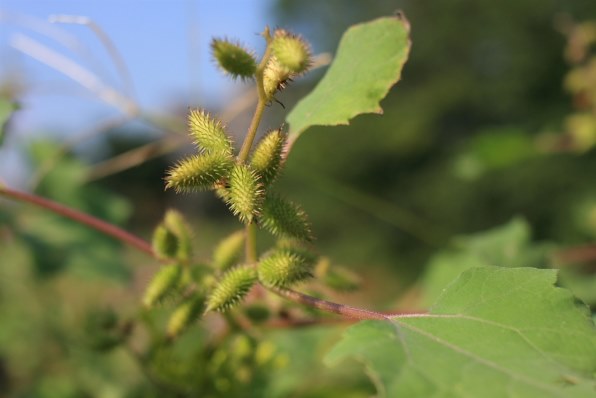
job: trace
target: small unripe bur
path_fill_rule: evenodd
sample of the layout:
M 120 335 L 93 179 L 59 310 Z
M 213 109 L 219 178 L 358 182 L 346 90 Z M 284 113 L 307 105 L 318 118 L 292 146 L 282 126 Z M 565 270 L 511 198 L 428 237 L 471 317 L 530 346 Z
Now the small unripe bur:
M 213 254 L 213 266 L 218 269 L 225 270 L 236 264 L 242 251 L 245 239 L 245 234 L 244 229 L 240 231 L 237 231 L 223 239 L 216 247 Z
M 292 34 L 284 30 L 277 30 L 274 35 L 274 39 L 271 45 L 273 54 L 277 59 L 281 65 L 288 69 L 291 73 L 296 74 L 302 73 L 306 71 L 310 65 L 311 61 L 310 51 L 307 42 L 300 37 Z
M 206 312 L 213 311 L 224 311 L 238 304 L 244 298 L 256 281 L 257 277 L 254 268 L 246 266 L 234 268 L 225 273 L 212 292 L 207 301 Z
M 257 68 L 257 63 L 255 57 L 248 51 L 238 44 L 233 43 L 227 40 L 219 39 L 213 39 L 211 43 L 212 52 L 215 59 L 224 72 L 235 78 L 247 79 L 253 77 Z
M 229 189 L 228 204 L 233 213 L 244 223 L 250 223 L 254 217 L 260 212 L 263 196 L 262 186 L 257 175 L 249 166 L 242 164 L 236 164 L 232 170 L 229 177 Z
M 264 202 L 262 213 L 259 219 L 260 225 L 274 235 L 278 236 L 295 238 L 301 240 L 308 241 L 312 241 L 312 235 L 310 225 L 308 221 L 306 213 L 299 206 L 292 202 L 286 200 L 282 197 L 273 193 L 268 193 Z
M 165 260 L 175 258 L 178 248 L 178 239 L 176 235 L 170 230 L 162 224 L 159 224 L 154 231 L 152 241 L 152 247 L 158 259 Z
M 253 153 L 251 158 L 250 165 L 260 177 L 262 183 L 266 186 L 270 184 L 275 179 L 279 172 L 282 162 L 282 158 L 284 147 L 286 140 L 286 136 L 279 128 L 268 133 L 259 143 Z
M 267 100 L 271 100 L 276 92 L 285 88 L 287 81 L 292 77 L 292 73 L 286 68 L 280 64 L 276 57 L 272 55 L 267 63 L 263 73 L 263 84 L 265 95 Z
M 200 296 L 192 296 L 174 310 L 169 319 L 167 327 L 167 336 L 171 339 L 177 337 L 195 321 L 199 318 L 204 308 L 204 298 Z
M 176 246 L 175 258 L 182 261 L 190 260 L 192 253 L 192 234 L 190 228 L 184 219 L 181 213 L 170 208 L 166 213 L 163 224 L 177 239 Z
M 313 263 L 306 257 L 294 251 L 286 249 L 273 251 L 274 252 L 260 261 L 258 265 L 258 272 L 259 280 L 264 284 L 268 286 L 285 287 L 304 280 L 312 276 L 312 269 Z
M 188 117 L 189 132 L 195 143 L 201 152 L 210 153 L 223 153 L 231 156 L 233 152 L 232 143 L 224 127 L 220 121 L 213 118 L 203 110 L 190 110 Z
M 191 234 L 190 229 L 185 222 L 181 214 L 174 210 L 168 210 L 163 221 L 155 230 L 153 234 L 152 245 L 154 251 L 157 257 L 162 260 L 174 259 L 182 261 L 186 261 L 190 259 L 191 255 Z
M 215 183 L 227 176 L 233 164 L 232 159 L 228 156 L 217 153 L 205 154 L 192 156 L 181 161 L 176 166 L 169 170 L 166 179 L 166 188 L 172 188 L 179 192 L 189 192 L 213 189 Z
M 173 291 L 176 287 L 181 275 L 181 267 L 177 265 L 171 265 L 167 266 L 163 266 L 155 275 L 145 290 L 143 298 L 143 304 L 149 308 Z

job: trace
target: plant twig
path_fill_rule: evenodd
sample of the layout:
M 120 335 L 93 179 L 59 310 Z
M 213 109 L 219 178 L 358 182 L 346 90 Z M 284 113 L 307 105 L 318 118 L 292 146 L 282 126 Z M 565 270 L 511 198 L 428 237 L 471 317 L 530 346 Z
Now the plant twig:
M 240 151 L 238 157 L 238 163 L 244 163 L 247 159 L 265 108 L 267 103 L 267 100 L 264 88 L 263 79 L 264 71 L 272 52 L 270 44 L 271 38 L 269 28 L 266 28 L 263 34 L 267 42 L 267 47 L 263 56 L 256 70 L 255 77 L 258 94 L 258 102 L 252 119 Z
M 33 58 L 64 74 L 94 94 L 104 102 L 120 110 L 124 113 L 132 117 L 138 114 L 138 105 L 131 99 L 105 83 L 94 73 L 68 58 L 39 42 L 23 34 L 15 34 L 10 41 L 10 45 L 16 49 Z
M 112 60 L 121 79 L 125 85 L 127 93 L 130 97 L 134 97 L 134 87 L 132 77 L 122 56 L 109 36 L 103 30 L 103 29 L 90 18 L 85 16 L 73 15 L 51 15 L 48 20 L 52 23 L 76 24 L 85 26 L 91 30 L 98 38 L 108 53 Z
M 183 137 L 173 136 L 166 140 L 162 139 L 148 143 L 130 150 L 98 163 L 94 165 L 85 178 L 86 182 L 98 180 L 106 177 L 142 164 L 146 161 L 150 159 L 165 155 L 177 149 L 189 141 Z
M 84 213 L 78 211 L 41 197 L 0 186 L 0 196 L 3 196 L 35 205 L 49 210 L 99 231 L 150 255 L 155 258 L 155 254 L 148 242 L 118 227 Z M 287 288 L 268 287 L 267 289 L 276 294 L 289 300 L 327 312 L 337 314 L 347 318 L 363 320 L 390 320 L 390 317 L 407 314 L 409 316 L 418 314 L 409 312 L 394 314 L 386 314 L 337 303 L 313 297 Z
M 320 299 L 286 288 L 268 287 L 269 290 L 280 296 L 288 299 L 326 312 L 333 313 L 347 317 L 362 320 L 390 320 L 389 316 L 382 313 L 349 306 Z
M 44 198 L 31 194 L 14 190 L 0 185 L 0 196 L 4 196 L 16 200 L 29 203 L 46 209 L 85 225 L 134 247 L 154 257 L 155 255 L 150 244 L 144 240 L 114 225 L 89 215 Z

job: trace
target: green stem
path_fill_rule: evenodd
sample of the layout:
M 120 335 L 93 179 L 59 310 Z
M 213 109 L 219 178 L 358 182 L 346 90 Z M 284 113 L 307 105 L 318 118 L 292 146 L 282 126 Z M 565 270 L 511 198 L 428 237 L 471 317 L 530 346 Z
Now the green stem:
M 259 98 L 253 118 L 242 146 L 238 156 L 238 163 L 244 163 L 248 158 L 249 153 L 253 143 L 259 125 L 266 105 L 266 102 L 260 98 Z
M 242 163 L 246 162 L 256 134 L 259 125 L 261 121 L 264 110 L 267 104 L 267 100 L 264 88 L 263 79 L 264 71 L 271 55 L 271 45 L 270 47 L 271 38 L 268 26 L 263 34 L 267 42 L 267 47 L 255 73 L 255 78 L 258 95 L 258 100 L 255 112 L 252 119 L 237 159 L 238 163 Z
M 252 223 L 247 224 L 245 228 L 245 261 L 249 264 L 254 265 L 257 261 L 256 234 L 256 224 Z
M 258 95 L 258 100 L 255 111 L 237 159 L 238 164 L 244 164 L 247 160 L 252 146 L 267 103 L 263 80 L 264 72 L 271 55 L 271 35 L 268 27 L 266 27 L 263 35 L 267 43 L 267 47 L 255 73 L 255 78 Z M 245 261 L 249 264 L 256 264 L 257 260 L 256 235 L 256 225 L 252 222 L 246 225 L 245 230 L 246 235 L 245 240 Z

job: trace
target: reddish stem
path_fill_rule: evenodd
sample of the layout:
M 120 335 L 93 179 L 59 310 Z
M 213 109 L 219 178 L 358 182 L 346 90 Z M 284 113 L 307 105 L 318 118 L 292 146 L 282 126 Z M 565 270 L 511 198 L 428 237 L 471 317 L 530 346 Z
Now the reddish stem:
M 94 217 L 41 197 L 0 186 L 0 196 L 3 196 L 35 205 L 46 209 L 85 225 L 130 245 L 154 257 L 156 256 L 150 244 L 135 235 L 131 234 L 120 228 Z M 269 287 L 268 289 L 278 295 L 286 298 L 292 301 L 306 305 L 326 312 L 333 313 L 349 318 L 363 320 L 367 319 L 384 320 L 390 320 L 390 316 L 401 315 L 399 314 L 386 314 L 349 306 L 320 299 L 286 288 Z
M 366 319 L 385 320 L 389 320 L 389 316 L 382 313 L 367 310 L 336 303 L 313 297 L 287 288 L 283 288 L 269 287 L 269 289 L 276 294 L 296 302 L 310 306 L 326 312 L 338 314 L 345 317 L 358 319 L 362 320 Z
M 23 192 L 18 191 L 4 187 L 0 187 L 0 195 L 17 200 L 29 203 L 41 207 L 90 227 L 112 237 L 132 246 L 154 257 L 154 254 L 151 245 L 142 239 L 116 226 L 89 215 L 44 198 Z

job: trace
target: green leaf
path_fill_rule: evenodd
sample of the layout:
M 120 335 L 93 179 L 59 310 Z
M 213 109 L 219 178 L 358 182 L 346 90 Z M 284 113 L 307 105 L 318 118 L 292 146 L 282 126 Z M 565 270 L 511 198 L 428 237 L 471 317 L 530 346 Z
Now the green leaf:
M 508 126 L 503 127 L 485 129 L 479 132 L 467 140 L 461 153 L 457 158 L 455 164 L 455 172 L 458 177 L 467 180 L 473 180 L 477 179 L 487 172 L 511 167 L 538 154 L 536 146 L 532 137 L 524 131 L 514 127 Z
M 557 277 L 556 271 L 530 268 L 508 268 L 486 267 L 467 270 L 447 288 L 427 315 L 393 317 L 388 321 L 364 321 L 348 329 L 343 338 L 326 357 L 327 362 L 332 363 L 350 357 L 365 363 L 381 397 L 593 397 L 596 384 L 593 374 L 596 370 L 596 330 L 585 307 L 578 306 L 569 291 L 553 286 Z
M 347 30 L 340 42 L 335 59 L 326 74 L 313 91 L 296 105 L 287 118 L 291 128 L 289 141 L 293 142 L 309 127 L 317 125 L 333 125 L 348 124 L 349 120 L 362 113 L 383 113 L 379 103 L 387 94 L 389 90 L 400 78 L 402 68 L 408 57 L 410 46 L 408 21 L 402 16 L 380 18 L 367 23 L 356 25 Z
M 531 242 L 531 234 L 530 227 L 526 221 L 520 218 L 516 218 L 507 223 L 489 230 L 469 235 L 456 237 L 451 248 L 440 252 L 433 256 L 421 281 L 423 294 L 422 303 L 425 307 L 433 303 L 440 295 L 443 289 L 462 272 L 470 268 L 482 266 L 523 267 L 544 267 L 547 263 L 547 256 L 550 250 L 549 245 Z

